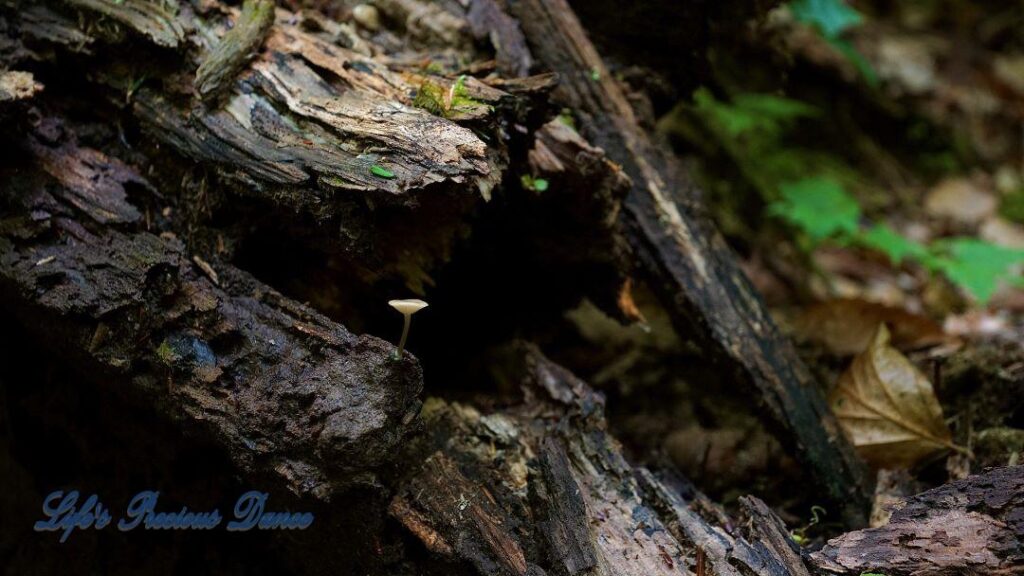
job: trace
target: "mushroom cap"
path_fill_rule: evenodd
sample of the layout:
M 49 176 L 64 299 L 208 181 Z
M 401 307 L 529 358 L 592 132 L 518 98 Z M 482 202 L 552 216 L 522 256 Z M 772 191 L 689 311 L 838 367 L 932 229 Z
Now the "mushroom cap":
M 398 300 L 390 300 L 389 305 L 404 315 L 410 315 L 428 306 L 428 303 L 422 300 L 416 299 L 400 299 Z

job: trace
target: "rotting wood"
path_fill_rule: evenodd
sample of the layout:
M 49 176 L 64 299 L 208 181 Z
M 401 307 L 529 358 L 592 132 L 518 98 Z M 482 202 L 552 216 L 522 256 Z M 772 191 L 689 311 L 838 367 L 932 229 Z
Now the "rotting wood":
M 693 574 L 699 552 L 714 558 L 715 574 L 761 574 L 807 576 L 798 553 L 788 550 L 785 557 L 771 544 L 745 540 L 707 522 L 671 484 L 666 484 L 645 469 L 631 467 L 622 456 L 617 442 L 607 434 L 603 411 L 603 398 L 565 369 L 549 361 L 533 346 L 520 346 L 516 353 L 518 368 L 512 370 L 524 390 L 524 404 L 485 414 L 465 405 L 428 400 L 423 411 L 427 436 L 414 444 L 413 454 L 429 454 L 425 464 L 412 466 L 391 506 L 391 514 L 436 555 L 468 562 L 482 574 L 565 574 L 624 575 Z M 751 537 L 772 534 L 787 537 L 783 526 L 765 507 L 752 500 Z M 718 547 L 705 537 L 695 538 L 696 533 L 713 535 Z
M 671 477 L 659 477 L 642 468 L 636 475 L 645 495 L 652 504 L 666 519 L 666 524 L 679 540 L 699 550 L 705 567 L 718 576 L 741 576 L 751 573 L 767 576 L 809 576 L 800 555 L 781 522 L 761 500 L 751 497 L 740 501 L 748 524 L 744 538 L 732 534 L 726 529 L 728 525 L 709 522 L 696 510 L 693 502 L 685 500 Z
M 107 91 L 113 101 L 125 100 L 144 132 L 143 144 L 153 158 L 167 149 L 176 154 L 158 168 L 176 167 L 177 174 L 162 176 L 172 181 L 214 179 L 204 190 L 212 204 L 228 208 L 258 206 L 285 230 L 296 231 L 315 248 L 373 278 L 399 278 L 414 292 L 422 292 L 435 268 L 445 261 L 455 241 L 466 234 L 466 216 L 490 197 L 508 159 L 499 123 L 515 121 L 525 99 L 469 78 L 464 81 L 465 100 L 475 102 L 452 117 L 439 117 L 413 105 L 418 90 L 431 84 L 449 89 L 455 80 L 422 69 L 408 70 L 384 57 L 372 57 L 336 43 L 301 16 L 280 9 L 263 42 L 263 50 L 228 80 L 217 106 L 201 106 L 186 79 L 195 76 L 197 51 L 153 49 L 147 23 L 131 20 L 122 27 L 139 33 L 109 37 L 76 22 L 78 13 L 96 19 L 103 12 L 84 4 L 78 12 L 55 0 L 38 7 L 7 1 L 0 14 L 10 25 L 6 31 L 30 50 L 78 53 L 85 34 L 90 48 L 103 49 L 105 58 L 89 59 L 91 73 L 79 79 Z M 209 1 L 200 15 L 184 4 L 175 18 L 189 44 L 211 51 L 225 43 L 231 9 Z M 143 75 L 126 75 L 139 51 L 146 51 L 157 60 Z M 417 236 L 422 240 L 398 246 L 388 240 L 398 234 Z M 425 210 L 442 216 L 428 221 L 416 216 Z M 238 196 L 258 199 L 259 204 L 237 201 Z M 205 226 L 205 222 L 186 222 L 190 229 Z M 542 82 L 528 90 L 545 90 Z
M 558 72 L 561 81 L 555 95 L 579 117 L 581 130 L 590 141 L 606 150 L 612 160 L 619 162 L 634 184 L 625 201 L 622 220 L 636 258 L 680 331 L 696 333 L 708 351 L 755 392 L 769 419 L 787 442 L 850 525 L 864 525 L 869 504 L 868 480 L 863 466 L 845 440 L 821 393 L 790 342 L 779 332 L 764 305 L 736 263 L 736 258 L 705 216 L 695 198 L 694 183 L 679 164 L 638 126 L 632 107 L 565 0 L 509 0 L 509 11 L 518 19 L 531 46 L 534 58 L 548 71 Z
M 205 56 L 196 73 L 196 88 L 203 100 L 211 100 L 231 84 L 233 84 L 236 76 L 259 48 L 274 21 L 274 3 L 270 0 L 246 0 L 235 24 L 219 41 L 214 49 Z
M 412 106 L 416 91 L 424 82 L 447 83 L 446 79 L 429 75 L 390 71 L 385 60 L 368 57 L 303 30 L 299 16 L 278 10 L 276 23 L 266 31 L 271 14 L 257 1 L 244 19 L 215 42 L 202 62 L 193 62 L 186 51 L 178 56 L 177 69 L 152 69 L 145 79 L 155 82 L 161 73 L 171 76 L 198 67 L 197 88 L 203 95 L 224 89 L 226 102 L 222 109 L 196 109 L 177 97 L 140 87 L 134 97 L 136 114 L 153 135 L 188 157 L 221 165 L 225 177 L 259 189 L 302 184 L 311 192 L 326 196 L 338 189 L 388 192 L 396 195 L 444 181 L 473 183 L 485 194 L 491 186 L 496 161 L 488 156 L 487 145 L 470 129 Z M 70 50 L 72 33 L 81 33 L 69 14 L 61 16 L 56 6 L 45 8 L 48 19 L 41 25 L 38 18 L 28 21 L 16 10 L 7 15 L 28 42 L 57 43 Z M 127 26 L 152 39 L 149 20 L 128 18 L 134 4 L 151 4 L 137 0 L 118 5 L 100 0 L 78 0 L 77 6 L 104 14 L 116 10 Z M 220 21 L 183 13 L 173 18 L 181 37 L 203 47 L 211 43 L 206 35 L 181 24 L 184 20 L 214 31 L 225 28 Z M 510 95 L 473 80 L 466 84 L 468 95 L 489 105 Z M 392 179 L 379 178 L 370 172 L 376 162 L 397 175 Z M 265 50 L 246 67 L 246 59 L 265 36 Z M 98 62 L 97 70 L 115 66 L 116 62 Z M 269 194 L 281 198 L 280 190 Z
M 169 48 L 176 48 L 185 39 L 186 27 L 178 16 L 168 11 L 168 6 L 161 2 L 153 2 L 145 0 L 67 0 L 71 5 L 92 11 L 115 20 L 148 37 L 158 45 Z
M 996 469 L 926 491 L 895 505 L 891 518 L 884 526 L 847 533 L 831 540 L 819 551 L 811 554 L 811 562 L 824 574 L 858 575 L 867 572 L 883 573 L 889 576 L 949 576 L 963 574 L 1024 574 L 1024 465 Z
M 528 75 L 533 62 L 524 36 L 517 22 L 504 11 L 496 0 L 471 0 L 467 9 L 466 18 L 472 33 L 478 39 L 487 38 L 495 50 L 498 71 L 505 77 L 516 77 Z
M 139 213 L 125 203 L 122 182 L 144 182 L 123 164 L 97 151 L 79 148 L 66 127 L 53 118 L 43 118 L 37 130 L 47 137 L 34 136 L 25 146 L 39 164 L 6 171 L 3 202 L 7 216 L 0 237 L 0 302 L 56 354 L 75 364 L 107 389 L 122 390 L 225 449 L 241 472 L 301 495 L 324 500 L 392 458 L 418 410 L 422 378 L 416 359 L 393 360 L 394 346 L 370 336 L 357 336 L 314 311 L 283 296 L 227 263 L 216 264 L 217 283 L 209 277 L 214 265 L 195 266 L 179 241 L 134 228 Z M 73 167 L 71 173 L 51 166 Z

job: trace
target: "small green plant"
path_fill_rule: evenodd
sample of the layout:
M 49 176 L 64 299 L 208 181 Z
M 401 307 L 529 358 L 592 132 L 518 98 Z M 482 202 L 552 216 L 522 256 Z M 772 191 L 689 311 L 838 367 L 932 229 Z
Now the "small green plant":
M 931 269 L 942 272 L 946 277 L 972 294 L 982 303 L 986 302 L 994 295 L 1002 281 L 1024 287 L 1024 278 L 1014 274 L 1014 269 L 1024 264 L 1024 250 L 1016 250 L 999 246 L 973 238 L 950 238 L 939 240 L 931 245 L 932 258 L 922 261 Z
M 781 184 L 780 189 L 782 198 L 769 206 L 770 213 L 783 219 L 803 230 L 813 241 L 818 242 L 833 236 L 857 234 L 861 212 L 859 204 L 846 192 L 841 183 L 829 177 L 814 177 Z
M 557 120 L 564 125 L 576 131 L 576 123 L 571 109 L 567 108 L 563 108 L 560 113 L 557 117 Z
M 925 245 L 904 237 L 884 224 L 862 227 L 860 207 L 839 182 L 829 178 L 813 177 L 780 185 L 782 198 L 769 206 L 769 212 L 803 231 L 812 243 L 830 240 L 844 244 L 860 246 L 884 253 L 896 265 L 908 260 L 914 261 L 933 272 L 942 274 L 984 304 L 995 294 L 1001 282 L 1022 283 L 1022 279 L 1015 275 L 1015 268 L 1024 264 L 1024 251 L 1001 247 L 973 238 L 944 238 Z
M 739 94 L 726 101 L 716 99 L 708 89 L 701 87 L 693 93 L 693 105 L 689 110 L 699 118 L 718 144 L 734 161 L 748 181 L 767 199 L 776 199 L 779 182 L 796 180 L 811 172 L 841 177 L 848 170 L 833 157 L 818 150 L 798 148 L 788 144 L 784 137 L 798 122 L 819 117 L 820 113 L 816 108 L 803 102 L 775 95 L 750 93 Z
M 523 187 L 525 189 L 540 193 L 546 191 L 549 187 L 549 182 L 543 178 L 536 178 L 527 174 L 522 175 L 520 180 Z
M 840 0 L 792 0 L 788 6 L 795 19 L 812 27 L 835 49 L 854 65 L 870 86 L 878 86 L 878 76 L 868 61 L 846 40 L 842 38 L 844 32 L 863 23 L 864 16 Z
M 811 510 L 812 518 L 807 524 L 800 528 L 794 529 L 790 534 L 791 538 L 799 545 L 803 546 L 808 540 L 806 533 L 809 529 L 818 524 L 823 516 L 827 515 L 827 512 L 824 507 L 817 505 L 812 505 Z
M 138 76 L 131 76 L 126 80 L 125 91 L 125 102 L 130 103 L 134 95 L 147 79 L 147 75 L 144 73 Z
M 695 92 L 693 98 L 698 113 L 708 118 L 728 136 L 733 137 L 754 133 L 755 138 L 775 137 L 797 119 L 815 117 L 819 115 L 818 109 L 799 101 L 767 94 L 748 93 L 736 95 L 729 104 L 716 100 L 709 90 L 702 87 Z
M 796 147 L 787 142 L 787 134 L 800 120 L 813 120 L 819 116 L 818 110 L 802 102 L 769 94 L 739 94 L 726 101 L 718 100 L 704 87 L 694 92 L 692 110 L 711 133 L 716 143 L 725 151 L 768 204 L 768 212 L 801 231 L 800 243 L 808 250 L 823 242 L 835 242 L 883 252 L 895 265 L 914 261 L 932 272 L 942 274 L 982 303 L 987 302 L 1003 281 L 1022 282 L 1013 277 L 1014 268 L 1024 262 L 1022 251 L 1004 248 L 971 238 L 944 239 L 925 245 L 907 238 L 883 223 L 865 223 L 860 203 L 847 191 L 851 185 L 863 185 L 862 178 L 839 159 L 822 151 Z

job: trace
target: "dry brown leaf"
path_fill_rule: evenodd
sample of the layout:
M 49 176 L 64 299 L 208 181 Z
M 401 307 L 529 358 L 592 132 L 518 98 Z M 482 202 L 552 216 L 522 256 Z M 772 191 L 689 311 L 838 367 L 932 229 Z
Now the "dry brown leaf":
M 822 343 L 837 355 L 851 355 L 859 353 L 867 349 L 879 326 L 884 323 L 891 327 L 894 346 L 901 349 L 910 349 L 939 344 L 947 339 L 942 327 L 931 319 L 894 307 L 857 299 L 838 299 L 815 304 L 802 313 L 793 326 L 802 338 Z
M 842 428 L 859 453 L 869 464 L 881 468 L 907 468 L 938 452 L 948 449 L 965 452 L 952 443 L 950 432 L 944 421 L 942 410 L 930 382 L 907 358 L 890 345 L 890 333 L 883 324 L 876 333 L 868 349 L 855 357 L 849 369 L 843 374 L 830 398 L 830 404 Z
M 983 239 L 999 246 L 1015 249 L 1024 249 L 1024 226 L 1009 221 L 1000 217 L 996 216 L 988 219 L 983 223 L 979 231 L 979 236 Z
M 925 199 L 925 210 L 931 214 L 965 224 L 977 224 L 993 214 L 998 206 L 998 200 L 976 180 L 965 178 L 949 178 L 941 182 L 929 192 Z

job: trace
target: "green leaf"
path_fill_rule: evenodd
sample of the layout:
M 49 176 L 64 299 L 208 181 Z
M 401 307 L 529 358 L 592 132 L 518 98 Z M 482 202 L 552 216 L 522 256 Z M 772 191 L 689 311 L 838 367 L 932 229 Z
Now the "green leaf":
M 893 263 L 899 265 L 907 256 L 922 262 L 931 258 L 928 250 L 924 245 L 910 240 L 899 234 L 887 225 L 881 224 L 873 227 L 858 235 L 857 239 L 858 243 L 866 247 L 871 248 L 886 254 Z
M 796 20 L 815 27 L 827 39 L 837 38 L 842 32 L 863 22 L 863 17 L 859 12 L 848 6 L 841 0 L 794 0 L 788 5 Z
M 806 117 L 815 117 L 819 115 L 819 111 L 814 107 L 803 102 L 774 95 L 757 93 L 740 93 L 733 98 L 734 107 L 747 111 L 760 114 L 770 118 L 782 120 Z
M 838 234 L 853 234 L 857 232 L 860 215 L 860 208 L 856 201 L 847 193 L 841 183 L 829 177 L 814 177 L 780 185 L 781 200 L 771 204 L 769 208 L 771 213 L 804 230 L 812 240 L 819 241 Z
M 717 101 L 708 89 L 702 87 L 695 91 L 693 98 L 698 113 L 731 137 L 755 130 L 771 133 L 777 132 L 788 122 L 798 118 L 815 116 L 819 113 L 815 108 L 802 102 L 772 95 L 751 93 L 736 95 L 731 104 Z
M 545 192 L 549 187 L 549 182 L 543 178 L 535 178 L 528 174 L 523 174 L 520 179 L 523 188 L 529 190 L 537 192 Z
M 866 58 L 847 41 L 839 38 L 843 32 L 862 23 L 865 19 L 859 12 L 845 4 L 842 0 L 793 0 L 789 5 L 790 10 L 796 20 L 811 26 L 855 67 L 871 88 L 879 85 L 878 75 Z
M 574 117 L 571 109 L 567 108 L 563 108 L 561 112 L 557 118 L 558 121 L 572 129 L 576 131 L 576 126 Z
M 395 178 L 395 174 L 380 165 L 375 164 L 370 167 L 371 173 L 376 176 L 387 179 L 391 179 Z
M 953 282 L 968 292 L 982 304 L 987 303 L 997 290 L 1002 281 L 1010 282 L 1019 281 L 1019 267 L 1024 265 L 1024 251 L 1002 247 L 973 238 L 954 238 L 937 242 L 933 246 L 936 253 L 933 257 L 932 267 L 942 272 Z

